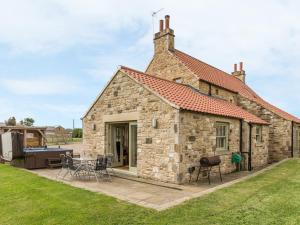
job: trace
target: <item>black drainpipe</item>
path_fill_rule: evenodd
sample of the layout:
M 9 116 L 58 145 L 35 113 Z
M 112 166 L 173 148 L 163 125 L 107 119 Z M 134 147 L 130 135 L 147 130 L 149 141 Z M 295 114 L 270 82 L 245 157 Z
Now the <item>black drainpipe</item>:
M 242 150 L 243 144 L 243 121 L 241 118 L 240 123 L 240 153 L 242 156 L 243 148 Z
M 293 151 L 294 149 L 294 121 L 292 121 L 292 133 L 291 142 L 292 140 L 291 147 L 291 156 L 293 159 L 294 155 Z
M 252 125 L 253 124 L 249 123 L 249 144 L 248 159 L 248 170 L 251 171 L 252 169 Z
M 243 159 L 243 121 L 241 118 L 240 123 L 240 155 Z M 242 170 L 242 164 L 240 164 L 239 169 L 240 170 Z

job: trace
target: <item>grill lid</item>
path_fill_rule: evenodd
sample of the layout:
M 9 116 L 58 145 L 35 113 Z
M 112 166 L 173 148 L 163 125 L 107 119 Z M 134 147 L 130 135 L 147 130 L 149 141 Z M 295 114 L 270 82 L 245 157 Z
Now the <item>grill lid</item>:
M 221 160 L 219 156 L 213 156 L 211 157 L 202 157 L 200 160 L 200 165 L 205 167 L 212 166 L 216 166 L 220 164 L 221 162 Z

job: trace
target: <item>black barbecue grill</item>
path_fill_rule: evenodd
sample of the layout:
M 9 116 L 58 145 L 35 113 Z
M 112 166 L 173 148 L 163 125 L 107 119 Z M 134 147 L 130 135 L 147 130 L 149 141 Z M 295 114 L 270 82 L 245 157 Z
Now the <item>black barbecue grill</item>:
M 198 181 L 200 173 L 202 172 L 206 172 L 208 178 L 209 184 L 211 183 L 210 176 L 211 171 L 213 167 L 218 166 L 219 170 L 219 174 L 221 182 L 222 182 L 222 178 L 220 166 L 221 160 L 219 156 L 213 156 L 211 157 L 202 157 L 200 160 L 200 165 L 198 173 L 196 182 Z

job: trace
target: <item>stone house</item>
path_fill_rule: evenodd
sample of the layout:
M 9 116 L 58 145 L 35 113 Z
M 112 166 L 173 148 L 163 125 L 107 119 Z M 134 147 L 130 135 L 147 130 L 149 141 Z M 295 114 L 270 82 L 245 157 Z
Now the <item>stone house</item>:
M 193 86 L 195 88 L 208 95 L 222 98 L 237 105 L 259 117 L 270 124 L 269 137 L 269 161 L 272 162 L 281 160 L 288 157 L 298 156 L 300 145 L 300 119 L 294 116 L 289 114 L 267 102 L 254 92 L 246 83 L 246 74 L 243 68 L 243 63 L 241 62 L 238 70 L 237 64 L 234 64 L 234 70 L 231 75 L 206 63 L 199 60 L 175 48 L 174 31 L 169 27 L 170 19 L 167 15 L 165 19 L 166 25 L 164 28 L 164 21 L 160 20 L 160 31 L 154 35 L 154 56 L 145 72 L 171 80 Z
M 298 150 L 296 134 L 299 119 L 288 114 L 267 103 L 260 98 L 244 83 L 245 74 L 242 68 L 230 75 L 175 49 L 174 44 L 174 31 L 169 27 L 170 17 L 166 15 L 165 26 L 164 21 L 160 20 L 160 31 L 154 36 L 154 56 L 145 72 L 138 71 L 127 67 L 120 67 L 83 117 L 83 141 L 86 148 L 86 153 L 95 156 L 99 154 L 113 154 L 115 171 L 122 172 L 141 177 L 174 183 L 185 183 L 189 177 L 188 168 L 198 163 L 202 156 L 220 155 L 222 162 L 221 169 L 223 173 L 229 173 L 235 170 L 235 165 L 231 163 L 232 153 L 239 152 L 245 156 L 244 164 L 248 170 L 266 165 L 270 159 L 275 160 L 290 156 L 292 143 L 294 143 L 294 156 Z M 273 140 L 284 132 L 289 136 Z M 285 131 L 292 123 L 295 128 L 289 131 Z

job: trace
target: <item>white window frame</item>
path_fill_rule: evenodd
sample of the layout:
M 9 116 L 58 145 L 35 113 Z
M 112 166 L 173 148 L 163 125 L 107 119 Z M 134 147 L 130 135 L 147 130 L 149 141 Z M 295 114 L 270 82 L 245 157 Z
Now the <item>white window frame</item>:
M 216 150 L 219 151 L 227 151 L 229 150 L 228 146 L 229 142 L 229 123 L 221 122 L 216 122 Z M 218 130 L 219 129 L 221 130 Z
M 262 133 L 262 129 L 263 129 L 261 125 L 257 125 L 256 128 L 256 137 L 255 135 L 256 142 L 257 144 L 261 144 L 263 140 Z

